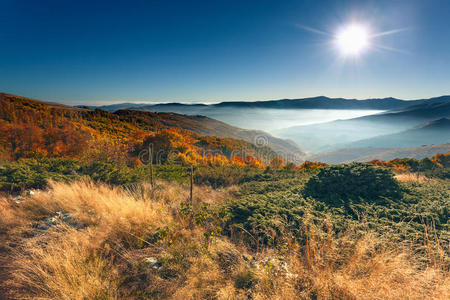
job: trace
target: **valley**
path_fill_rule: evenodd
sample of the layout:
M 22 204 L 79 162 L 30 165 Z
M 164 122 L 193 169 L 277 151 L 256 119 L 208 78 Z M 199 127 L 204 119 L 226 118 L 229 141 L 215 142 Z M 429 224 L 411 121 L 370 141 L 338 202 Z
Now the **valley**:
M 111 111 L 126 108 L 136 110 L 164 112 L 172 111 L 183 114 L 194 115 L 205 115 L 242 128 L 252 129 L 257 128 L 270 132 L 270 136 L 292 140 L 304 153 L 296 159 L 313 159 L 320 158 L 320 153 L 327 153 L 331 151 L 350 152 L 361 147 L 382 148 L 390 149 L 391 153 L 400 152 L 405 149 L 423 146 L 442 145 L 450 143 L 450 128 L 447 120 L 450 116 L 450 96 L 442 96 L 433 98 L 407 101 L 392 98 L 360 100 L 344 99 L 336 99 L 324 97 L 251 102 L 224 102 L 216 104 L 182 104 L 178 103 L 156 104 L 138 104 L 126 103 L 103 106 L 99 108 Z M 282 154 L 285 147 L 281 148 L 272 143 L 272 148 Z M 293 152 L 285 152 L 291 156 Z M 227 128 L 226 132 L 234 131 Z M 218 136 L 224 136 L 222 131 Z M 431 155 L 438 154 L 432 151 Z M 381 151 L 375 151 L 380 155 Z

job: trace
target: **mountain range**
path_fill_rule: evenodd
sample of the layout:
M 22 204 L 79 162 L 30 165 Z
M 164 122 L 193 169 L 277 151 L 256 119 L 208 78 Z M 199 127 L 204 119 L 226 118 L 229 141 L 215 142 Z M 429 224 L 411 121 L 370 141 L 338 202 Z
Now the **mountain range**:
M 359 109 L 382 110 L 388 110 L 404 108 L 414 105 L 418 105 L 426 103 L 444 102 L 450 100 L 450 95 L 426 99 L 412 100 L 404 100 L 390 97 L 388 98 L 376 98 L 363 100 L 339 98 L 332 98 L 321 96 L 308 98 L 292 99 L 269 100 L 263 101 L 229 101 L 212 104 L 190 104 L 171 102 L 173 103 L 146 104 L 126 103 L 98 106 L 98 108 L 109 111 L 115 111 L 121 109 L 133 109 L 154 111 L 180 110 L 189 110 L 203 108 L 256 108 L 279 109 Z
M 402 147 L 415 147 L 419 145 L 426 145 L 441 144 L 444 142 L 450 142 L 450 119 L 446 118 L 441 118 L 441 119 L 430 121 L 410 129 L 396 133 L 378 136 L 368 139 L 360 140 L 349 144 L 350 147 L 368 147 L 373 146 L 389 148 L 397 148 L 400 143 Z
M 283 138 L 288 138 L 299 144 L 308 151 L 317 153 L 330 151 L 343 148 L 367 146 L 378 147 L 404 148 L 411 147 L 420 146 L 424 144 L 436 143 L 443 144 L 450 142 L 450 132 L 448 129 L 448 121 L 444 118 L 450 118 L 450 100 L 444 101 L 436 101 L 424 102 L 393 111 L 350 119 L 302 126 L 296 126 L 283 129 L 276 131 L 276 135 Z M 398 134 L 390 137 L 382 137 L 382 136 Z M 437 123 L 427 123 L 435 120 Z M 385 143 L 380 146 L 380 142 Z

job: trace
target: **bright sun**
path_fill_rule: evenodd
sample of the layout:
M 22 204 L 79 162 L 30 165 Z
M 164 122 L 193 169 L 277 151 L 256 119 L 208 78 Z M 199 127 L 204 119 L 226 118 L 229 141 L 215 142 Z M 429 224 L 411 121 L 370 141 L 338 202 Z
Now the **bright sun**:
M 369 34 L 367 30 L 364 26 L 357 24 L 352 24 L 345 27 L 340 31 L 339 31 L 335 37 L 335 41 L 337 46 L 344 56 L 354 56 L 358 55 L 369 46 Z

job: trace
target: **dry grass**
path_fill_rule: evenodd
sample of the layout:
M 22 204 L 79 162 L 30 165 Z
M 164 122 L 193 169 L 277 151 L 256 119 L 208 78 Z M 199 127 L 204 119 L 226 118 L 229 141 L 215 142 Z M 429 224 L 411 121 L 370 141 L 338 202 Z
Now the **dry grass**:
M 13 299 L 219 299 L 448 299 L 450 295 L 450 281 L 448 272 L 442 264 L 426 265 L 405 246 L 385 244 L 376 236 L 369 233 L 363 238 L 355 239 L 350 233 L 337 237 L 330 228 L 328 233 L 320 232 L 305 220 L 305 229 L 308 239 L 306 245 L 300 246 L 294 242 L 281 251 L 263 249 L 256 253 L 225 237 L 205 238 L 206 228 L 192 224 L 191 220 L 179 212 L 180 204 L 187 200 L 188 190 L 180 185 L 160 182 L 153 192 L 147 185 L 139 185 L 127 190 L 82 181 L 69 184 L 52 183 L 47 191 L 35 194 L 18 204 L 7 197 L 0 198 L 0 236 L 3 245 L 0 249 L 3 258 L 0 276 L 0 298 Z M 220 191 L 198 186 L 195 199 L 214 205 L 224 202 L 231 197 L 230 190 Z M 59 221 L 45 231 L 35 227 L 59 211 L 70 214 L 77 226 Z M 158 265 L 153 267 L 143 262 L 146 257 L 158 258 Z
M 15 255 L 15 262 L 10 266 L 14 268 L 11 284 L 17 292 L 12 295 L 18 298 L 32 299 L 36 297 L 40 299 L 117 299 L 118 283 L 117 271 L 110 260 L 104 258 L 100 255 L 95 255 L 95 236 L 88 232 L 81 232 L 68 228 L 63 228 L 64 233 L 55 234 L 44 246 L 38 248 L 34 242 L 23 245 L 20 253 Z
M 98 297 L 114 298 L 117 290 L 118 272 L 112 263 L 115 256 L 119 256 L 128 249 L 142 247 L 144 238 L 156 228 L 173 222 L 171 207 L 165 199 L 149 200 L 150 191 L 147 186 L 139 186 L 132 190 L 126 190 L 85 182 L 77 182 L 72 184 L 52 183 L 48 191 L 36 194 L 20 204 L 13 206 L 6 199 L 2 199 L 2 227 L 11 226 L 14 219 L 24 219 L 37 224 L 47 217 L 55 215 L 59 211 L 69 213 L 80 230 L 62 223 L 43 232 L 25 225 L 16 235 L 25 232 L 31 232 L 32 237 L 25 239 L 15 252 L 14 262 L 9 266 L 13 271 L 12 281 L 17 288 L 26 291 L 19 296 L 34 295 L 44 299 L 91 299 Z M 164 196 L 172 198 L 174 207 L 182 196 L 176 189 L 166 186 Z
M 400 173 L 395 175 L 395 178 L 400 181 L 405 182 L 412 182 L 425 183 L 431 181 L 432 179 L 422 175 L 417 174 L 419 173 Z
M 299 257 L 294 258 L 297 274 L 299 274 L 303 285 L 303 291 L 322 299 L 340 298 L 347 299 L 448 299 L 450 288 L 449 274 L 440 268 L 427 266 L 419 263 L 407 248 L 399 245 L 385 244 L 373 234 L 369 234 L 358 240 L 353 239 L 351 235 L 342 237 L 338 240 L 332 237 L 322 238 L 314 230 L 308 229 L 308 240 Z

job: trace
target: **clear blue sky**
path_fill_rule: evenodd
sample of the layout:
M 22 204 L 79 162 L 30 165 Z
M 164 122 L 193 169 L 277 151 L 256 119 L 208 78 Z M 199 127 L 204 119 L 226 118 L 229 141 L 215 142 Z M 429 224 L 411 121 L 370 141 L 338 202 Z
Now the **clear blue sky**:
M 0 91 L 36 98 L 75 104 L 133 101 L 150 101 L 213 102 L 227 100 L 252 100 L 305 97 L 323 95 L 334 97 L 361 98 L 394 96 L 409 99 L 437 96 L 450 93 L 450 0 L 332 1 L 265 1 L 225 0 L 186 1 L 154 0 L 138 1 L 0 0 Z M 350 22 L 365 23 L 374 34 L 399 29 L 397 33 L 380 36 L 372 40 L 373 45 L 356 59 L 342 59 L 332 41 L 332 35 L 342 26 Z M 306 28 L 328 33 L 320 34 Z

